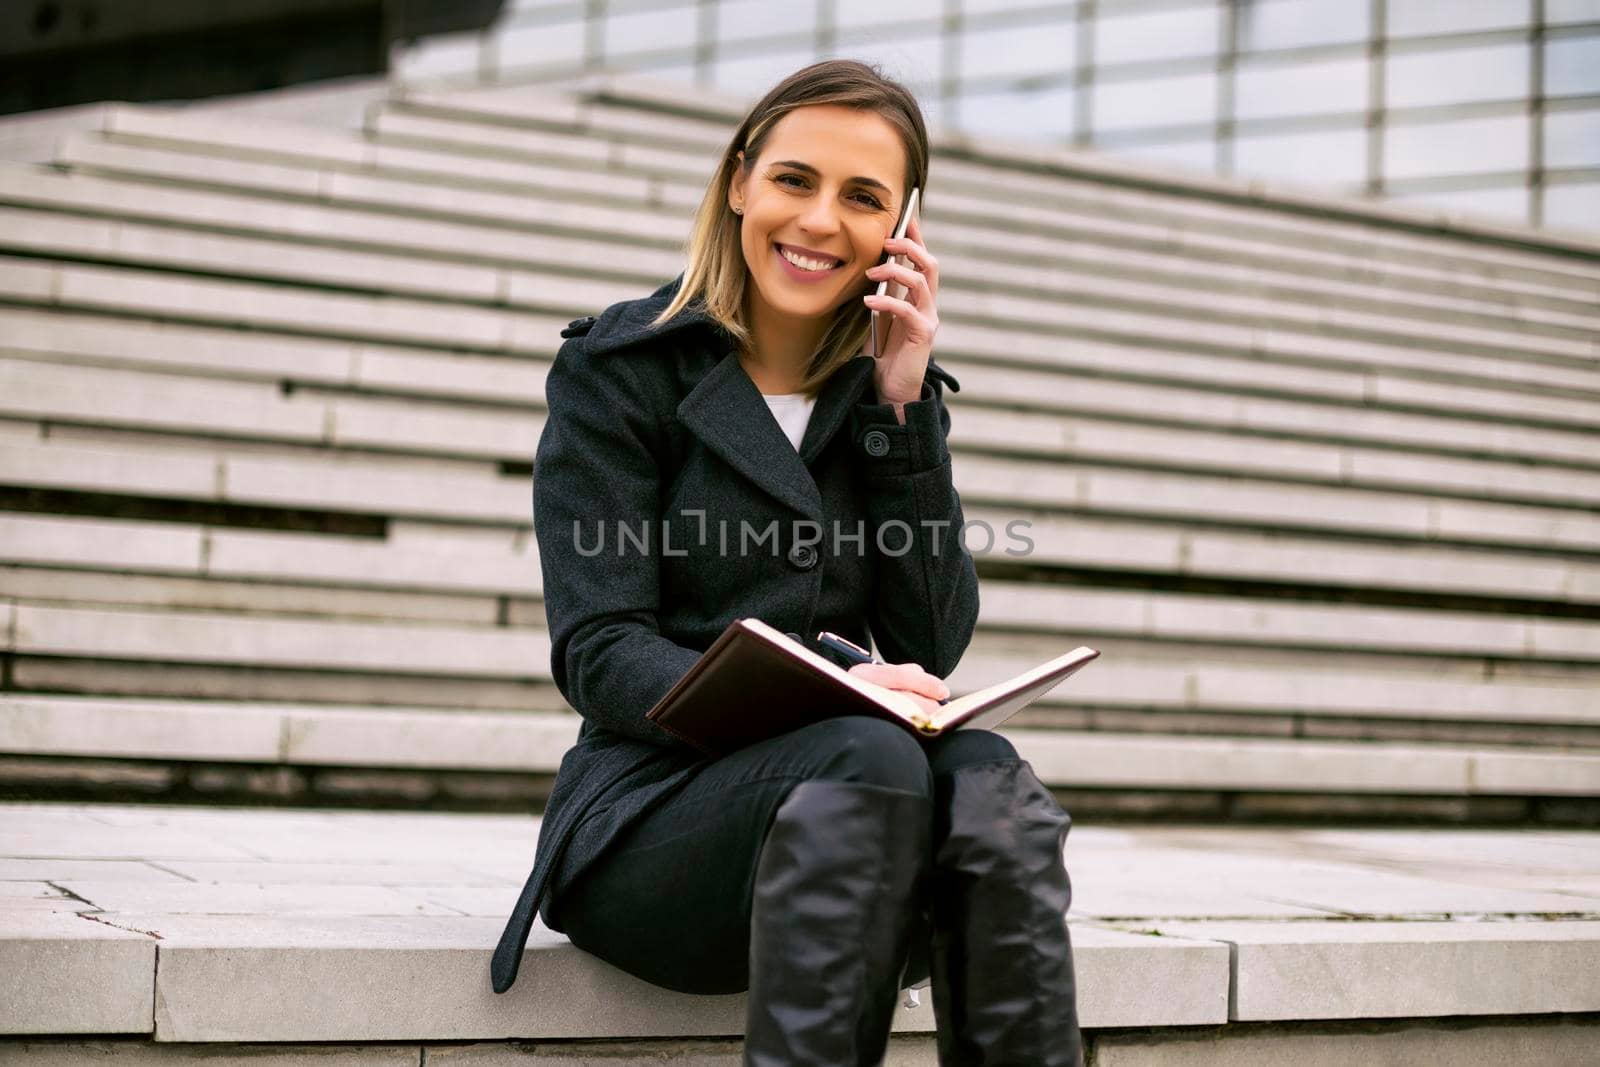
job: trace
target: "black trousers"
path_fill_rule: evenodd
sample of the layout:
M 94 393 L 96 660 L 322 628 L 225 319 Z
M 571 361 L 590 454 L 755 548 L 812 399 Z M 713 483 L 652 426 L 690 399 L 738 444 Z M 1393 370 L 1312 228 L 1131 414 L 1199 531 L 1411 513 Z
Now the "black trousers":
M 939 782 L 957 768 L 983 762 L 1020 758 L 1008 738 L 989 730 L 969 729 L 922 741 L 895 725 L 866 716 L 849 715 L 827 719 L 734 752 L 711 763 L 658 808 L 632 824 L 568 886 L 558 863 L 546 907 L 574 945 L 641 979 L 681 993 L 730 994 L 748 990 L 751 911 L 755 870 L 774 812 L 796 783 L 812 779 L 846 780 L 923 793 L 938 802 L 950 794 Z

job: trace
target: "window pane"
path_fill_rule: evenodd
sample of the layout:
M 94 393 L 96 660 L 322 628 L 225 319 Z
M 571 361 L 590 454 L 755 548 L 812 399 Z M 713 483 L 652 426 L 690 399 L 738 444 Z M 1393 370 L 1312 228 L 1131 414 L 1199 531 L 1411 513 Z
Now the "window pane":
M 1368 62 L 1364 58 L 1328 62 L 1287 64 L 1280 60 L 1242 59 L 1237 70 L 1235 108 L 1239 119 L 1329 113 L 1364 112 L 1367 105 Z
M 1366 177 L 1367 135 L 1364 129 L 1343 130 L 1286 135 L 1240 136 L 1234 142 L 1234 169 L 1236 174 L 1247 177 L 1280 177 L 1300 182 L 1352 186 L 1363 185 Z
M 1545 20 L 1547 24 L 1575 23 L 1580 22 L 1600 22 L 1600 0 L 1545 0 Z
M 720 53 L 712 68 L 713 85 L 719 90 L 730 93 L 758 97 L 794 71 L 815 61 L 816 57 L 811 49 L 803 51 L 788 51 L 774 54 L 758 55 Z
M 1386 130 L 1384 172 L 1386 178 L 1393 179 L 1492 172 L 1527 168 L 1528 162 L 1528 118 L 1524 115 L 1412 126 L 1393 124 Z
M 923 0 L 872 0 L 872 3 L 843 3 L 834 5 L 834 22 L 840 29 L 865 26 L 909 28 L 915 26 L 918 32 L 925 32 L 938 22 L 942 13 L 939 5 L 930 4 Z M 766 8 L 777 9 L 785 5 L 768 1 Z
M 1545 94 L 1549 96 L 1587 94 L 1600 92 L 1600 36 L 1575 37 L 1547 39 L 1545 46 Z
M 1389 107 L 1399 108 L 1482 100 L 1525 98 L 1529 91 L 1529 50 L 1525 43 L 1484 47 L 1390 54 L 1387 71 L 1387 103 Z
M 1544 191 L 1544 221 L 1546 225 L 1600 231 L 1600 192 L 1600 183 L 1548 185 Z
M 1074 5 L 1063 0 L 960 0 L 959 6 L 965 15 L 1006 13 L 1017 11 L 1047 12 L 1051 17 L 1062 13 L 1064 9 L 1071 9 Z
M 1507 221 L 1525 223 L 1529 222 L 1529 191 L 1524 186 L 1488 189 L 1404 194 L 1391 197 L 1395 201 L 1416 206 L 1434 207 L 1447 212 L 1481 216 L 1502 222 Z
M 1368 37 L 1370 3 L 1352 0 L 1255 0 L 1237 7 L 1240 48 L 1250 51 L 1289 47 L 1362 41 Z
M 1023 140 L 1047 140 L 1059 142 L 1070 138 L 1073 130 L 1073 113 L 1074 87 L 1067 85 L 1032 92 L 1010 91 L 991 93 L 966 93 L 958 101 L 959 126 L 976 136 L 992 135 Z
M 585 25 L 581 20 L 550 24 L 520 26 L 497 34 L 493 37 L 500 69 L 522 66 L 543 65 L 582 65 L 585 53 Z
M 817 19 L 816 0 L 786 0 L 781 4 L 773 4 L 768 0 L 721 0 L 716 9 L 717 35 L 721 38 L 731 40 L 765 36 L 814 32 Z
M 842 36 L 835 50 L 836 55 L 880 66 L 888 77 L 908 83 L 936 83 L 941 69 L 941 37 L 934 35 L 910 36 L 877 32 L 856 31 L 846 36 Z
M 1113 16 L 1110 11 L 1102 11 L 1094 23 L 1094 54 L 1097 65 L 1216 54 L 1219 48 L 1220 10 L 1209 4 L 1203 7 Z
M 1107 149 L 1108 153 L 1123 158 L 1161 165 L 1168 168 L 1194 173 L 1211 174 L 1216 170 L 1216 145 L 1213 139 L 1190 140 L 1158 144 L 1130 145 Z
M 607 56 L 672 48 L 692 49 L 696 40 L 698 21 L 693 8 L 629 13 L 612 12 L 604 21 L 603 50 Z
M 989 30 L 968 30 L 959 39 L 960 62 L 958 68 L 963 79 L 998 75 L 1063 74 L 1075 67 L 1075 23 L 1069 18 L 1042 24 Z
M 1531 19 L 1531 0 L 1387 0 L 1387 22 L 1389 36 L 1394 37 L 1452 33 L 1525 27 Z
M 1600 110 L 1589 111 L 1548 113 L 1544 120 L 1544 163 L 1548 167 L 1600 166 Z
M 1096 136 L 1108 131 L 1213 122 L 1215 118 L 1216 76 L 1212 73 L 1163 79 L 1126 82 L 1104 82 L 1093 85 L 1092 122 Z

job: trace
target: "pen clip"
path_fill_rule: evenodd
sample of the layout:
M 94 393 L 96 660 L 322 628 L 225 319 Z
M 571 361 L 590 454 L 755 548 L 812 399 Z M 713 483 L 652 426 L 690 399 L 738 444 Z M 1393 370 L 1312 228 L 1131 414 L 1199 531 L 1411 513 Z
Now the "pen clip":
M 828 631 L 819 631 L 816 640 L 821 641 L 828 640 L 844 646 L 854 651 L 860 655 L 864 662 L 875 662 L 875 658 L 868 650 L 841 636 Z

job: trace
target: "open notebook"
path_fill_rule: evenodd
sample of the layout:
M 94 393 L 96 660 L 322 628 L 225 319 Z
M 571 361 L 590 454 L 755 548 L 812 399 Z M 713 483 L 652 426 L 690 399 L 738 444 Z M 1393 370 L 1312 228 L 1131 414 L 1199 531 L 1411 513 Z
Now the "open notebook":
M 757 618 L 743 618 L 731 623 L 688 672 L 647 713 L 647 717 L 708 756 L 717 757 L 819 720 L 845 714 L 867 714 L 899 724 L 915 735 L 929 738 L 957 728 L 993 728 L 1042 696 L 1101 653 L 1084 645 L 1005 681 L 948 701 L 932 714 L 903 694 L 867 683 Z

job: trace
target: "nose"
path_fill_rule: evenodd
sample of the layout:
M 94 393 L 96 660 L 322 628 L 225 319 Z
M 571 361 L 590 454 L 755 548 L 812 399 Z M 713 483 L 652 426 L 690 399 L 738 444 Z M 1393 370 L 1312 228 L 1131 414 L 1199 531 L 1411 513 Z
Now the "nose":
M 837 232 L 839 228 L 836 207 L 828 197 L 816 197 L 802 215 L 799 221 L 801 228 L 807 232 L 823 236 L 827 236 Z

